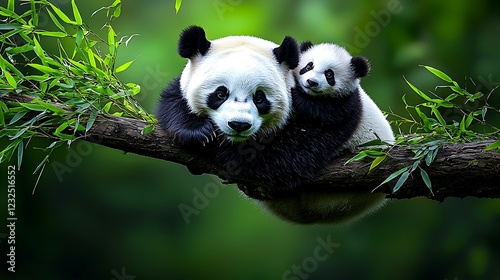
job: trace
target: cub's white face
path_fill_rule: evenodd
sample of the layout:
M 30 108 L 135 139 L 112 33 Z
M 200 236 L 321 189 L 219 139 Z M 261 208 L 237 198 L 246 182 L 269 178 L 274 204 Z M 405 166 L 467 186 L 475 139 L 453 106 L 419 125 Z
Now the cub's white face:
M 272 131 L 284 125 L 290 113 L 291 103 L 290 90 L 293 84 L 293 74 L 289 68 L 278 63 L 272 50 L 278 46 L 271 42 L 258 38 L 246 36 L 231 36 L 211 41 L 211 47 L 205 55 L 198 55 L 190 59 L 181 76 L 181 89 L 192 112 L 209 117 L 222 133 L 229 139 L 236 142 L 245 140 L 256 133 Z
M 351 61 L 352 57 L 345 49 L 335 44 L 323 43 L 311 47 L 301 54 L 299 65 L 294 71 L 298 84 L 307 94 L 314 95 L 336 95 L 341 96 L 347 94 L 352 90 L 359 86 L 359 79 L 355 75 Z

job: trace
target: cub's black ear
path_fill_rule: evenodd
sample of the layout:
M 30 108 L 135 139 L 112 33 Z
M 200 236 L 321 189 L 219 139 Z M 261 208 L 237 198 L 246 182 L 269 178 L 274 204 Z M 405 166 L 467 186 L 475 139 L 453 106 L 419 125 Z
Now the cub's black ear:
M 300 44 L 300 52 L 302 53 L 306 51 L 312 47 L 313 47 L 313 44 L 309 41 L 305 41 Z
M 351 64 L 353 68 L 355 75 L 356 79 L 357 78 L 365 77 L 370 71 L 370 65 L 368 59 L 362 56 L 356 56 L 351 59 Z
M 286 36 L 280 46 L 272 50 L 279 64 L 280 63 L 285 62 L 290 69 L 293 69 L 297 67 L 299 62 L 299 52 L 298 45 L 295 39 L 289 36 Z
M 181 33 L 180 38 L 178 44 L 178 52 L 181 57 L 186 58 L 191 58 L 198 54 L 205 55 L 208 51 L 210 47 L 211 43 L 206 38 L 204 29 L 198 26 L 190 26 Z

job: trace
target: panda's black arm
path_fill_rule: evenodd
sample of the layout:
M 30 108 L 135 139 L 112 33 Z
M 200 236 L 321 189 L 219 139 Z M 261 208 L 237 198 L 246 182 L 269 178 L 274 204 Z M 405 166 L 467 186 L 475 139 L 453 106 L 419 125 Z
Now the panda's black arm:
M 156 113 L 157 118 L 161 127 L 168 132 L 174 135 L 175 141 L 183 146 L 188 146 L 204 144 L 215 138 L 215 130 L 211 121 L 207 118 L 202 117 L 192 113 L 182 95 L 180 88 L 180 78 L 175 78 L 163 91 L 161 95 L 159 104 Z

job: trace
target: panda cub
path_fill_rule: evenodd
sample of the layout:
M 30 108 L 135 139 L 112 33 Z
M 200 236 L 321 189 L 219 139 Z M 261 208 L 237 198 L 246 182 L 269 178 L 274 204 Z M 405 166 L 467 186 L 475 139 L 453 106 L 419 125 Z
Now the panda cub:
M 353 151 L 360 145 L 378 138 L 389 143 L 394 142 L 394 137 L 391 127 L 378 107 L 360 86 L 360 79 L 369 73 L 370 67 L 366 58 L 359 56 L 353 57 L 343 48 L 337 45 L 328 43 L 313 45 L 308 41 L 300 45 L 301 54 L 299 65 L 294 71 L 296 82 L 296 86 L 292 91 L 295 119 L 302 119 L 314 124 L 321 124 L 320 128 L 313 126 L 309 130 L 317 130 L 332 134 L 330 141 L 330 150 L 325 150 L 325 154 L 335 155 L 346 149 Z M 266 200 L 261 203 L 272 213 L 290 221 L 304 224 L 313 223 L 337 223 L 344 222 L 359 218 L 384 204 L 384 194 L 362 193 L 322 193 L 306 190 L 295 195 L 273 200 Z M 324 107 L 329 104 L 337 104 L 337 108 Z M 340 127 L 336 122 L 345 122 Z M 343 141 L 340 145 L 335 139 Z
M 294 99 L 300 99 L 303 93 L 314 98 L 325 96 L 342 97 L 354 93 L 360 97 L 361 101 L 361 111 L 359 124 L 353 134 L 343 146 L 353 152 L 355 152 L 358 146 L 373 140 L 379 139 L 388 143 L 393 143 L 395 140 L 393 131 L 389 123 L 379 108 L 360 86 L 360 79 L 369 73 L 370 67 L 367 59 L 360 56 L 352 57 L 343 47 L 330 43 L 326 43 L 314 45 L 310 42 L 303 42 L 300 47 L 301 52 L 300 65 L 294 72 L 296 77 L 298 90 L 294 93 Z

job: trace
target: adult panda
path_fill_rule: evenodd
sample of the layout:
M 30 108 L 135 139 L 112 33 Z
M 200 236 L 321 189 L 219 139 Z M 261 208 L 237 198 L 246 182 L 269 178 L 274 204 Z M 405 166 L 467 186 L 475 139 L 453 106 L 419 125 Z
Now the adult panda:
M 380 139 L 388 143 L 393 143 L 395 139 L 390 125 L 379 108 L 360 86 L 360 79 L 368 74 L 370 70 L 370 66 L 366 58 L 359 56 L 353 57 L 342 47 L 335 44 L 327 43 L 314 45 L 308 41 L 300 45 L 301 54 L 299 65 L 294 72 L 297 85 L 292 91 L 294 110 L 297 118 L 307 120 L 311 123 L 320 123 L 321 127 L 310 127 L 309 135 L 314 132 L 310 130 L 346 132 L 348 137 L 336 134 L 328 142 L 332 143 L 332 149 L 337 149 L 340 154 L 344 150 L 356 151 L 358 146 L 372 140 Z M 287 220 L 299 223 L 337 223 L 355 220 L 375 210 L 385 203 L 385 194 L 352 192 L 336 193 L 327 193 L 303 190 L 295 195 L 279 199 L 262 201 L 263 205 L 271 212 Z M 351 125 L 342 124 L 340 129 L 334 124 L 351 121 Z M 337 108 L 328 108 L 327 104 L 334 104 Z M 339 145 L 335 140 L 341 139 L 343 143 Z
M 290 116 L 292 110 L 291 89 L 295 84 L 292 70 L 298 65 L 299 55 L 299 46 L 293 38 L 285 37 L 281 45 L 260 38 L 248 36 L 229 36 L 210 41 L 206 39 L 205 32 L 201 27 L 192 26 L 182 32 L 178 44 L 179 55 L 189 60 L 180 77 L 171 82 L 161 95 L 156 114 L 161 127 L 172 134 L 179 144 L 211 158 L 222 170 L 220 175 L 229 177 L 237 175 L 275 186 L 297 185 L 299 175 L 293 165 L 294 154 L 282 149 L 290 137 L 281 133 Z
M 187 146 L 207 145 L 217 138 L 233 143 L 245 141 L 251 137 L 273 132 L 281 128 L 287 121 L 291 112 L 291 100 L 290 91 L 295 82 L 291 70 L 297 66 L 299 57 L 298 45 L 292 37 L 286 37 L 280 46 L 264 39 L 248 36 L 230 36 L 210 41 L 206 39 L 205 32 L 201 27 L 191 26 L 182 32 L 178 44 L 178 52 L 181 57 L 190 59 L 179 77 L 173 80 L 162 93 L 156 115 L 162 128 L 174 134 L 175 139 L 182 145 Z

